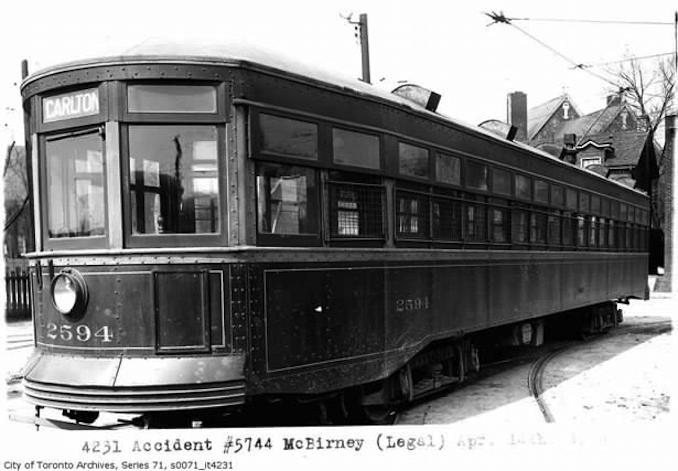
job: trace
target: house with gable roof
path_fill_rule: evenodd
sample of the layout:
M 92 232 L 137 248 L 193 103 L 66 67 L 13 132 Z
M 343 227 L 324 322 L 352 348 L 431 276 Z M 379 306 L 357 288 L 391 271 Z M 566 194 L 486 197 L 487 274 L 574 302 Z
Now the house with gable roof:
M 567 93 L 561 95 L 537 106 L 528 109 L 525 93 L 515 92 L 508 95 L 507 122 L 518 129 L 516 139 L 550 153 L 573 164 L 649 193 L 653 182 L 658 177 L 657 156 L 659 152 L 651 132 L 641 118 L 635 115 L 634 110 L 617 95 L 608 96 L 605 108 L 584 115 Z

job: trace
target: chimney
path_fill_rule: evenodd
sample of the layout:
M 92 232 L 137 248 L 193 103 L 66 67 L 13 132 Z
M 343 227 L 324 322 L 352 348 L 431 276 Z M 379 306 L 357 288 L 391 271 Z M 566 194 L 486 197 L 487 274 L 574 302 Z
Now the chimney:
M 565 148 L 572 149 L 576 146 L 577 140 L 576 134 L 564 134 L 563 139 L 563 143 Z
M 621 94 L 612 94 L 607 96 L 607 103 L 606 101 L 607 106 L 616 106 L 621 104 Z
M 515 141 L 526 142 L 527 140 L 527 98 L 525 93 L 518 91 L 516 91 L 507 95 L 507 123 L 518 128 L 515 137 Z

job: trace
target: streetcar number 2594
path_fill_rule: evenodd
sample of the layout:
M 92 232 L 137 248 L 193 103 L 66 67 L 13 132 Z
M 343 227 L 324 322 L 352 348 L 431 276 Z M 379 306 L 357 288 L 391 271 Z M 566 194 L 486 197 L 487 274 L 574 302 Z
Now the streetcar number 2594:
M 59 339 L 68 342 L 87 342 L 93 339 L 98 340 L 103 343 L 112 342 L 113 338 L 112 329 L 108 326 L 101 327 L 95 331 L 86 324 L 73 325 L 65 324 L 59 325 L 51 322 L 46 324 L 46 337 L 53 340 Z
M 426 310 L 430 309 L 430 301 L 428 296 L 424 296 L 420 297 L 404 298 L 399 298 L 395 300 L 396 312 L 406 312 Z

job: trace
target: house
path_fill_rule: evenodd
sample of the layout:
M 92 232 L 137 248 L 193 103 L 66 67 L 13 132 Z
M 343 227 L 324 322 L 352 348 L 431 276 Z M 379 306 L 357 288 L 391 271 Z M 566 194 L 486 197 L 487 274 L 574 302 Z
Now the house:
M 548 152 L 583 168 L 587 168 L 631 187 L 650 193 L 652 183 L 658 176 L 657 158 L 658 150 L 644 120 L 636 116 L 632 108 L 617 95 L 608 96 L 605 107 L 592 113 L 584 114 L 567 93 L 561 95 L 537 106 L 528 109 L 526 96 L 522 91 L 508 94 L 507 119 L 509 124 L 517 128 L 515 139 Z

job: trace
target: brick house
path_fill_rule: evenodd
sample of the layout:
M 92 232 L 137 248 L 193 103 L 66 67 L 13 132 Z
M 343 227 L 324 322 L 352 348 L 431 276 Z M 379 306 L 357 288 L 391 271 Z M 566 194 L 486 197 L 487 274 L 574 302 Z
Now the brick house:
M 657 157 L 659 151 L 644 121 L 635 115 L 634 110 L 617 95 L 609 96 L 604 108 L 584 115 L 568 94 L 564 94 L 539 105 L 528 109 L 526 95 L 521 92 L 514 92 L 508 95 L 507 122 L 517 128 L 516 140 L 544 150 L 583 168 L 587 168 L 629 186 L 649 193 L 658 176 Z

